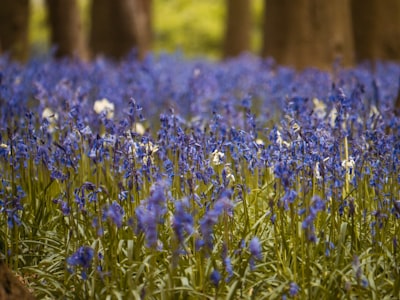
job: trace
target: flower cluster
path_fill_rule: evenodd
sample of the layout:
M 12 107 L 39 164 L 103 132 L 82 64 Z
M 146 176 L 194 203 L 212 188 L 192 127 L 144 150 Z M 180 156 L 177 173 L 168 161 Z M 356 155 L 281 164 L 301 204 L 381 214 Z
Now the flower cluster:
M 380 63 L 372 70 L 364 66 L 331 74 L 310 69 L 300 72 L 278 66 L 272 61 L 245 55 L 234 60 L 216 63 L 199 60 L 185 61 L 177 55 L 150 56 L 140 62 L 133 56 L 119 64 L 100 58 L 90 64 L 41 58 L 30 61 L 24 67 L 0 57 L 0 165 L 2 172 L 0 183 L 0 250 L 11 262 L 35 265 L 40 272 L 60 270 L 65 262 L 72 269 L 81 268 L 83 278 L 94 275 L 90 285 L 99 292 L 115 293 L 126 282 L 134 287 L 122 291 L 127 298 L 142 295 L 168 298 L 225 297 L 227 292 L 235 299 L 249 294 L 254 298 L 273 298 L 269 292 L 276 287 L 281 296 L 308 298 L 310 292 L 328 282 L 345 294 L 326 295 L 330 297 L 353 298 L 352 290 L 346 291 L 330 269 L 337 268 L 344 279 L 354 278 L 366 291 L 370 286 L 367 281 L 375 277 L 386 294 L 392 292 L 397 271 L 388 267 L 384 276 L 373 274 L 378 268 L 365 268 L 358 257 L 362 254 L 371 261 L 383 257 L 379 265 L 395 266 L 398 260 L 400 161 L 400 122 L 394 104 L 399 92 L 400 65 Z M 71 273 L 57 278 L 73 291 L 80 284 Z M 56 268 L 47 268 L 48 257 L 58 257 Z M 325 277 L 312 286 L 315 273 Z M 319 293 L 327 293 L 332 287 L 322 286 Z M 356 276 L 344 273 L 352 267 Z M 372 291 L 364 297 L 377 297 Z M 176 287 L 176 294 L 167 294 Z M 92 267 L 101 273 L 90 272 Z

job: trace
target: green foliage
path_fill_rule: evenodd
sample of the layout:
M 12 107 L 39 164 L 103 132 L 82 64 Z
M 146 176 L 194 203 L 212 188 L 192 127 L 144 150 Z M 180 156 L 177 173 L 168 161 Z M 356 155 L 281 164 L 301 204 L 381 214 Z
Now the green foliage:
M 168 1 L 156 0 L 154 9 L 155 43 L 156 50 L 167 50 L 172 51 L 181 50 L 188 55 L 192 55 L 206 52 L 210 55 L 217 57 L 220 53 L 221 43 L 224 31 L 223 22 L 225 13 L 224 8 L 220 1 L 207 0 L 205 1 L 192 1 L 178 0 Z
M 47 17 L 46 12 L 43 1 L 37 0 L 31 2 L 31 12 L 29 26 L 29 34 L 33 55 L 45 51 L 49 46 L 49 32 L 47 22 Z

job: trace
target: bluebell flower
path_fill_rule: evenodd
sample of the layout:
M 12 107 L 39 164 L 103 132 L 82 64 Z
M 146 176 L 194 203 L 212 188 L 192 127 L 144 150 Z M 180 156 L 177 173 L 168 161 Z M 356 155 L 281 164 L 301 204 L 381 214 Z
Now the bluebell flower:
M 150 192 L 150 196 L 147 200 L 147 202 L 149 209 L 153 209 L 157 211 L 160 214 L 165 212 L 166 198 L 165 194 L 165 190 L 168 184 L 164 181 L 160 181 L 152 185 Z
M 187 199 L 188 198 L 186 198 L 181 201 L 176 201 L 175 204 L 175 211 L 174 216 L 172 222 L 172 227 L 176 235 L 179 242 L 180 243 L 184 242 L 185 234 L 190 235 L 194 232 L 193 223 L 193 217 L 188 211 L 189 207 L 189 203 Z
M 260 242 L 258 237 L 254 237 L 250 240 L 249 245 L 249 249 L 252 256 L 258 260 L 262 260 L 262 250 Z
M 365 277 L 361 279 L 361 286 L 366 289 L 367 288 L 368 288 L 369 283 L 367 279 Z
M 367 288 L 368 286 L 368 281 L 365 277 L 362 270 L 359 258 L 357 255 L 354 255 L 352 264 L 355 275 L 357 281 L 363 288 Z
M 218 287 L 219 284 L 221 279 L 221 275 L 217 270 L 213 270 L 210 275 L 210 279 L 212 283 L 215 287 Z
M 325 244 L 325 256 L 328 257 L 330 256 L 331 250 L 332 250 L 336 247 L 335 246 L 332 242 L 326 241 Z
M 302 223 L 302 227 L 305 231 L 306 230 L 309 241 L 316 242 L 315 229 L 314 224 L 314 220 L 316 219 L 318 212 L 326 210 L 325 209 L 325 203 L 319 196 L 315 196 L 311 199 L 311 203 L 308 214 Z
M 221 198 L 217 200 L 212 209 L 208 210 L 201 220 L 199 221 L 200 227 L 200 231 L 203 237 L 204 241 L 206 247 L 211 250 L 213 246 L 213 227 L 218 223 L 219 217 L 222 213 L 226 213 L 229 216 L 233 216 L 233 205 L 232 201 L 228 198 L 231 193 L 223 193 Z
M 158 231 L 157 227 L 164 223 L 164 217 L 167 211 L 166 206 L 166 201 L 165 190 L 167 187 L 167 182 L 161 181 L 156 183 L 151 187 L 150 196 L 142 202 L 136 209 L 136 215 L 138 222 L 138 230 L 143 231 L 146 237 L 146 246 L 154 248 L 160 248 L 161 246 L 160 242 L 158 239 Z
M 61 210 L 64 216 L 68 216 L 70 214 L 71 210 L 67 202 L 65 201 L 60 201 Z
M 157 225 L 159 221 L 155 212 L 147 209 L 142 205 L 141 205 L 135 209 L 138 222 L 138 228 L 139 230 L 144 232 L 146 239 L 146 243 L 147 247 L 154 248 L 158 247 L 157 246 L 158 240 L 158 236 Z
M 289 209 L 289 204 L 295 203 L 294 202 L 294 201 L 297 195 L 297 192 L 294 190 L 288 190 L 290 191 L 286 191 L 284 195 L 280 200 L 283 204 L 284 209 L 287 210 Z
M 97 234 L 99 237 L 103 236 L 104 232 L 104 230 L 100 225 L 99 219 L 98 217 L 94 217 L 92 220 L 92 227 L 96 229 Z
M 289 295 L 292 297 L 296 297 L 298 294 L 300 290 L 300 288 L 295 282 L 291 282 L 289 286 Z
M 276 214 L 271 214 L 270 220 L 272 224 L 275 224 L 277 216 Z
M 227 283 L 233 275 L 234 274 L 233 271 L 233 267 L 231 262 L 231 258 L 227 256 L 226 256 L 223 261 L 225 268 L 225 270 L 228 275 L 226 278 Z
M 15 208 L 13 209 L 6 209 L 7 215 L 7 224 L 10 229 L 14 228 L 14 226 L 20 226 L 22 223 L 20 217 L 17 212 L 19 210 Z
M 94 254 L 94 250 L 91 247 L 87 246 L 82 246 L 66 260 L 68 265 L 75 267 L 79 266 L 83 268 L 81 273 L 82 279 L 86 280 L 87 278 L 87 269 L 91 267 Z
M 118 228 L 121 228 L 122 226 L 123 221 L 123 217 L 125 213 L 123 208 L 115 201 L 113 201 L 113 203 L 105 208 L 103 210 L 103 221 L 108 219 L 112 221 Z

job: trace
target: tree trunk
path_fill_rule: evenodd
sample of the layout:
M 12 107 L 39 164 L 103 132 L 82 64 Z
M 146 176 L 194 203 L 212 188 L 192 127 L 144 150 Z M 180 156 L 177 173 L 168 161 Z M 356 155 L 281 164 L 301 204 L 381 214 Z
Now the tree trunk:
M 117 59 L 121 59 L 131 51 L 135 46 L 138 51 L 139 56 L 143 57 L 151 46 L 151 1 L 141 0 L 95 0 L 92 5 L 92 24 L 90 40 L 91 48 L 94 55 L 103 54 Z
M 250 50 L 251 17 L 251 0 L 227 0 L 227 14 L 225 35 L 224 48 L 224 58 L 236 56 L 243 52 Z
M 22 61 L 26 60 L 28 56 L 29 43 L 28 38 L 29 12 L 29 0 L 2 0 L 0 7 L 0 52 L 9 52 L 12 58 Z
M 151 49 L 152 45 L 153 32 L 152 25 L 152 0 L 135 0 L 135 10 L 134 8 L 135 16 L 135 23 L 138 46 L 139 55 L 142 59 Z
M 92 25 L 90 41 L 92 50 L 95 55 L 102 54 L 118 59 L 122 58 L 130 52 L 133 48 L 137 46 L 137 40 L 135 31 L 134 14 L 134 1 L 130 0 L 97 0 L 92 2 Z
M 48 11 L 48 18 L 51 29 L 51 44 L 56 47 L 56 57 L 62 57 L 66 56 L 75 57 L 86 59 L 88 54 L 84 41 L 84 37 L 78 4 L 76 0 L 46 0 L 46 3 Z
M 265 0 L 264 31 L 262 56 L 272 56 L 279 64 L 290 65 L 299 69 L 307 67 L 317 67 L 323 69 L 331 69 L 336 59 L 340 58 L 343 65 L 347 66 L 353 64 L 354 60 L 354 50 L 352 38 L 350 5 L 349 0 L 338 0 L 329 2 L 316 0 Z
M 383 1 L 375 0 L 352 0 L 351 3 L 356 57 L 358 61 L 379 59 L 386 60 L 400 60 L 400 1 L 396 0 L 387 0 Z

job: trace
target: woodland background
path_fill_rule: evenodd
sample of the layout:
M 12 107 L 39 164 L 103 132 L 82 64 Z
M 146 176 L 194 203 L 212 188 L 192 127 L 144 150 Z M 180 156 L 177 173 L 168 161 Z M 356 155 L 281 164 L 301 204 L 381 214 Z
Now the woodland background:
M 91 59 L 101 54 L 116 59 L 124 58 L 134 47 L 142 58 L 150 51 L 181 51 L 187 56 L 205 56 L 217 59 L 233 57 L 248 51 L 266 57 L 272 57 L 280 64 L 293 66 L 300 69 L 309 66 L 329 69 L 338 58 L 343 66 L 350 66 L 366 60 L 400 60 L 400 0 L 344 0 L 330 1 L 308 0 L 206 0 L 200 1 L 178 0 L 3 0 L 0 9 L 0 48 L 2 52 L 10 52 L 13 58 L 24 61 L 31 55 L 42 53 L 51 45 L 56 46 L 56 57 L 76 56 L 82 59 Z

